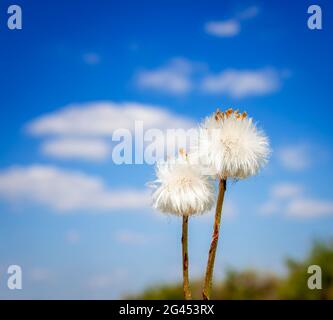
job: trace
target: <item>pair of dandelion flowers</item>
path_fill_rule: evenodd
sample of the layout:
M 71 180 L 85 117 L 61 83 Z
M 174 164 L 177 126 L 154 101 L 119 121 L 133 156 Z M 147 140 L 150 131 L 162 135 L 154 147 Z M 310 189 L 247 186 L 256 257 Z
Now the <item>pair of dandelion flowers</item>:
M 253 122 L 252 118 L 248 118 L 246 112 L 240 113 L 229 108 L 225 113 L 218 110 L 212 115 L 206 118 L 198 129 L 198 144 L 188 155 L 182 150 L 177 158 L 158 163 L 156 169 L 157 179 L 154 184 L 155 190 L 152 196 L 154 208 L 164 212 L 182 216 L 183 221 L 182 230 L 183 274 L 183 287 L 185 299 L 191 299 L 191 294 L 188 276 L 188 218 L 193 215 L 205 213 L 213 207 L 216 197 L 216 207 L 212 239 L 209 251 L 204 284 L 202 295 L 203 299 L 209 299 L 212 285 L 213 271 L 219 233 L 223 202 L 227 179 L 244 179 L 250 176 L 257 174 L 261 167 L 267 162 L 270 151 L 268 138 Z M 219 184 L 219 189 L 215 198 L 214 181 L 217 177 Z
M 268 139 L 262 131 L 258 130 L 252 119 L 247 117 L 246 112 L 240 113 L 229 108 L 226 112 L 217 111 L 203 121 L 199 128 L 198 145 L 187 156 L 183 150 L 177 158 L 158 163 L 156 170 L 157 179 L 155 183 L 156 189 L 152 196 L 154 208 L 164 212 L 179 215 L 188 215 L 201 214 L 210 210 L 214 203 L 214 178 L 227 179 L 243 179 L 256 174 L 267 161 L 270 152 Z

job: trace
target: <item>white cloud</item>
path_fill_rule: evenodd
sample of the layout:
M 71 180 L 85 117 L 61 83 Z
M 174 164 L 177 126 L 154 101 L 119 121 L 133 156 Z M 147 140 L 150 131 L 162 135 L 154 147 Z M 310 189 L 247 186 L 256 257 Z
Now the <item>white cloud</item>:
M 218 74 L 205 76 L 202 82 L 201 87 L 203 92 L 215 94 L 225 94 L 237 98 L 241 98 L 247 96 L 265 95 L 277 91 L 281 84 L 279 73 L 273 69 L 247 70 L 240 70 L 228 69 Z
M 35 282 L 42 282 L 49 281 L 52 277 L 51 271 L 46 268 L 36 267 L 32 269 L 31 269 L 29 273 L 30 277 L 31 280 Z
M 226 200 L 224 204 L 223 210 L 223 214 L 226 219 L 227 217 L 227 219 L 236 217 L 238 213 L 238 209 L 235 203 L 236 202 L 234 202 L 230 200 Z
M 194 63 L 184 59 L 176 58 L 166 65 L 154 70 L 146 70 L 139 72 L 136 76 L 136 82 L 138 87 L 172 94 L 185 94 L 191 91 L 200 93 L 217 94 L 223 94 L 237 98 L 241 98 L 247 96 L 254 96 L 270 94 L 280 89 L 282 83 L 282 79 L 288 77 L 290 72 L 285 70 L 280 71 L 273 68 L 249 69 L 240 70 L 236 69 L 227 69 L 223 70 L 219 73 L 209 73 L 206 64 L 196 62 Z M 207 27 L 218 30 L 231 29 L 227 32 L 232 32 L 231 22 L 224 24 L 212 22 Z
M 288 215 L 296 217 L 317 217 L 324 216 L 333 215 L 333 201 L 329 201 L 317 199 L 305 198 L 296 198 L 287 205 L 286 212 Z
M 273 214 L 278 213 L 281 208 L 280 207 L 280 203 L 275 199 L 269 199 L 269 200 L 259 206 L 259 213 L 265 215 L 269 215 Z
M 115 235 L 115 239 L 119 242 L 124 244 L 135 245 L 141 245 L 146 243 L 147 242 L 147 238 L 144 234 L 130 230 L 119 230 Z
M 83 136 L 93 137 L 100 136 L 111 136 L 116 129 L 123 128 L 133 130 L 135 121 L 142 121 L 145 128 L 157 128 L 161 129 L 174 128 L 189 128 L 193 126 L 193 122 L 191 119 L 174 114 L 159 106 L 143 104 L 133 102 L 117 103 L 108 101 L 104 102 L 97 102 L 69 105 L 52 113 L 43 115 L 29 123 L 26 128 L 29 133 L 38 136 L 45 135 L 76 136 L 74 137 Z
M 111 289 L 120 286 L 118 285 L 123 286 L 126 282 L 129 275 L 128 276 L 128 271 L 122 268 L 123 269 L 116 269 L 114 270 L 110 273 L 106 273 L 98 274 L 94 275 L 89 279 L 87 284 L 90 289 L 95 290 Z
M 310 154 L 308 145 L 301 144 L 299 145 L 292 145 L 283 147 L 277 150 L 277 156 L 281 164 L 286 168 L 290 170 L 299 171 L 308 168 L 311 164 Z
M 303 186 L 295 183 L 287 182 L 281 182 L 283 183 L 278 183 L 272 186 L 270 190 L 270 197 L 267 202 L 261 205 L 259 209 L 260 213 L 267 215 L 277 213 L 282 210 L 285 205 L 286 201 L 287 201 L 301 195 L 303 192 Z
M 242 20 L 245 20 L 250 19 L 255 17 L 259 14 L 260 10 L 261 9 L 257 6 L 253 6 L 249 7 L 237 14 L 238 18 Z
M 77 230 L 73 229 L 69 230 L 66 234 L 66 239 L 67 243 L 72 244 L 77 244 L 80 240 L 80 234 Z
M 112 274 L 99 274 L 101 275 L 96 275 L 91 278 L 88 283 L 88 286 L 92 289 L 101 289 L 112 288 L 113 286 L 116 282 L 116 276 Z
M 93 65 L 99 64 L 101 59 L 99 55 L 96 53 L 87 53 L 83 55 L 83 60 L 86 64 Z
M 310 218 L 333 215 L 333 201 L 313 198 L 305 195 L 304 189 L 302 185 L 291 183 L 279 183 L 271 187 L 270 196 L 266 203 L 262 204 L 259 208 L 260 213 L 268 215 L 278 213 L 284 214 L 288 216 L 300 218 Z
M 136 82 L 139 88 L 154 90 L 171 94 L 179 95 L 180 94 L 185 94 L 192 90 L 192 83 L 191 76 L 192 74 L 198 66 L 185 59 L 181 58 L 174 58 L 166 65 L 161 67 L 154 70 L 144 70 L 139 72 L 136 76 Z
M 135 144 L 134 136 L 139 138 L 142 136 L 146 137 L 147 129 L 153 129 L 158 130 L 166 144 L 156 143 L 161 145 L 161 149 L 169 145 L 169 138 L 171 146 L 173 140 L 170 134 L 166 136 L 166 129 L 179 129 L 186 130 L 195 127 L 195 122 L 191 119 L 171 112 L 159 106 L 136 103 L 93 102 L 82 104 L 70 105 L 48 114 L 43 115 L 35 119 L 26 125 L 26 130 L 29 134 L 37 136 L 45 136 L 48 138 L 41 144 L 41 150 L 43 154 L 60 159 L 78 159 L 96 161 L 100 161 L 108 159 L 111 155 L 112 151 L 112 138 L 115 131 L 125 129 L 130 134 L 132 134 L 132 143 Z M 177 135 L 176 140 L 182 140 Z M 120 135 L 124 134 L 117 131 Z
M 208 34 L 213 35 L 219 37 L 232 37 L 237 35 L 240 31 L 240 22 L 234 19 L 229 19 L 231 20 L 221 21 L 211 21 L 205 24 L 205 30 Z
M 241 30 L 241 21 L 246 20 L 253 18 L 258 15 L 259 11 L 259 7 L 255 6 L 251 6 L 240 12 L 235 15 L 235 17 L 226 20 L 220 21 L 210 21 L 205 24 L 204 28 L 206 33 L 218 37 L 233 37 L 239 34 Z
M 92 139 L 62 138 L 58 139 L 48 140 L 42 144 L 41 149 L 43 154 L 57 158 L 62 159 L 79 159 L 97 161 L 103 160 L 107 159 L 111 152 L 111 148 L 109 144 L 104 141 L 100 139 Z
M 25 167 L 12 167 L 4 171 L 0 172 L 0 198 L 10 201 L 17 202 L 31 202 L 37 204 L 46 206 L 54 210 L 62 212 L 67 212 L 80 210 L 87 211 L 105 211 L 121 209 L 136 209 L 146 207 L 150 204 L 149 195 L 146 191 L 142 191 L 130 189 L 120 190 L 112 190 L 108 188 L 100 178 L 77 172 L 67 170 L 63 170 L 56 167 L 39 165 Z
M 238 207 L 237 206 L 235 202 L 229 199 L 226 199 L 224 202 L 222 211 L 223 219 L 230 220 L 234 219 L 239 213 Z M 212 220 L 212 215 L 215 215 L 215 209 L 214 209 L 210 211 L 210 212 L 196 217 L 197 220 L 201 219 L 207 221 L 207 222 L 211 222 Z
M 271 190 L 271 195 L 272 193 L 273 198 L 289 198 L 294 197 L 300 195 L 303 191 L 303 186 L 293 183 L 285 182 L 283 183 L 279 183 L 273 186 Z

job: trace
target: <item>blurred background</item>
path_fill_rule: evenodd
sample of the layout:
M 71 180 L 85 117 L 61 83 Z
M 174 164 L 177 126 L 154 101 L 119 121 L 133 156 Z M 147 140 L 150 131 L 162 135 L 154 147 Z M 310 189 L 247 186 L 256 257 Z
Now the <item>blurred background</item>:
M 0 299 L 59 299 L 181 298 L 179 284 L 181 277 L 180 219 L 155 212 L 150 208 L 146 183 L 155 179 L 153 165 L 143 164 L 116 165 L 112 160 L 112 133 L 118 128 L 133 128 L 134 120 L 143 120 L 145 126 L 154 128 L 195 125 L 218 107 L 246 110 L 270 138 L 273 152 L 269 165 L 257 176 L 243 181 L 229 182 L 215 269 L 215 297 L 232 299 L 253 298 L 333 298 L 333 270 L 332 107 L 332 65 L 333 5 L 328 1 L 172 1 L 42 0 L 13 1 L 22 7 L 22 30 L 9 30 L 7 8 L 14 2 L 0 1 L 0 90 L 1 94 L 0 157 Z M 189 229 L 190 274 L 195 292 L 199 293 L 210 241 L 213 217 L 211 213 L 191 219 Z M 308 264 L 320 264 L 323 274 L 323 290 L 310 291 L 307 287 Z M 22 266 L 23 290 L 7 289 L 7 267 L 14 264 Z M 321 5 L 323 19 L 322 30 L 309 30 L 307 8 L 312 4 Z

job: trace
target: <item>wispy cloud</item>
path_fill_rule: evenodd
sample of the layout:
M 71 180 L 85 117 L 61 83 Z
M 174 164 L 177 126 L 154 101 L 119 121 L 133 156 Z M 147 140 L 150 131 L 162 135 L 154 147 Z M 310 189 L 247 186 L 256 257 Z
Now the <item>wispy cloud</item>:
M 226 220 L 233 220 L 239 214 L 239 210 L 237 204 L 233 201 L 229 199 L 226 199 L 223 205 L 223 215 Z M 205 221 L 210 222 L 212 221 L 212 215 L 214 215 L 214 210 L 213 210 L 207 214 L 202 215 L 197 217 L 196 219 L 199 220 L 201 219 Z
M 111 137 L 117 129 L 128 130 L 133 134 L 135 130 L 135 124 L 139 122 L 143 126 L 142 130 L 153 129 L 158 129 L 165 133 L 167 129 L 189 129 L 195 127 L 195 122 L 193 119 L 173 113 L 162 107 L 154 105 L 142 104 L 133 102 L 123 103 L 107 102 L 97 102 L 69 105 L 65 107 L 48 114 L 42 115 L 28 123 L 25 128 L 28 134 L 39 137 L 45 137 L 40 147 L 42 154 L 59 159 L 76 159 L 94 161 L 102 161 L 110 158 L 112 151 L 111 142 Z M 161 144 L 162 154 L 164 151 L 164 144 Z M 166 138 L 162 133 L 162 143 Z M 170 142 L 173 143 L 174 139 L 170 136 Z
M 174 58 L 168 64 L 154 70 L 144 71 L 139 72 L 136 77 L 136 82 L 138 87 L 160 92 L 172 94 L 187 94 L 191 92 L 220 95 L 227 95 L 236 98 L 241 98 L 249 96 L 257 96 L 266 95 L 277 91 L 281 88 L 283 79 L 289 76 L 289 70 L 278 70 L 272 67 L 256 69 L 227 69 L 223 70 L 218 73 L 210 73 L 208 67 L 205 63 L 193 62 L 184 59 Z M 215 26 L 213 22 L 211 28 Z
M 219 21 L 211 21 L 205 24 L 205 31 L 209 34 L 220 37 L 232 37 L 237 35 L 240 31 L 240 23 L 238 20 L 234 19 L 229 19 L 231 20 Z
M 70 229 L 72 230 L 68 230 L 65 237 L 67 243 L 70 244 L 75 244 L 79 243 L 81 237 L 79 231 L 74 229 Z
M 277 91 L 281 85 L 281 78 L 279 74 L 276 70 L 267 68 L 268 69 L 250 70 L 240 70 L 230 69 L 220 72 L 222 73 L 207 75 L 203 80 L 201 86 L 201 90 L 206 93 L 217 94 L 224 94 L 236 98 L 241 98 L 247 96 L 252 96 L 265 95 Z
M 259 211 L 263 214 L 267 215 L 274 214 L 283 214 L 287 216 L 299 218 L 312 218 L 333 215 L 333 201 L 314 198 L 307 195 L 306 196 L 305 189 L 302 185 L 286 182 L 288 183 L 279 183 L 271 187 L 270 194 L 267 202 L 266 202 L 260 206 Z
M 34 282 L 47 282 L 53 277 L 51 272 L 49 269 L 41 267 L 35 267 L 30 270 L 29 271 L 29 278 Z
M 120 243 L 132 245 L 142 245 L 146 243 L 147 241 L 148 240 L 146 235 L 142 233 L 137 232 L 132 230 L 119 230 L 115 235 L 115 239 Z
M 88 286 L 92 289 L 96 289 L 100 290 L 101 289 L 112 288 L 117 281 L 117 275 L 113 274 L 101 274 L 91 277 L 91 278 L 88 282 Z
M 255 17 L 260 12 L 259 7 L 253 6 L 246 9 L 235 14 L 235 16 L 226 20 L 212 21 L 207 22 L 204 27 L 206 33 L 218 37 L 232 37 L 236 36 L 240 33 L 241 29 L 242 21 L 250 19 Z
M 139 88 L 154 90 L 171 94 L 179 95 L 185 94 L 191 91 L 193 86 L 192 82 L 191 77 L 196 68 L 195 64 L 185 59 L 181 58 L 173 58 L 169 63 L 164 66 L 151 70 L 143 70 L 137 73 L 136 78 L 136 83 Z
M 12 167 L 0 172 L 0 197 L 8 201 L 19 202 L 30 202 L 34 204 L 45 206 L 53 210 L 61 212 L 82 211 L 94 212 L 99 211 L 112 210 L 145 208 L 149 206 L 149 196 L 148 192 L 131 189 L 120 189 L 112 190 L 108 188 L 100 178 L 74 171 L 64 170 L 57 167 L 38 165 L 26 167 Z
M 259 213 L 263 215 L 269 215 L 277 213 L 281 210 L 279 202 L 275 200 L 269 199 L 269 200 L 263 203 L 259 206 Z
M 108 143 L 101 139 L 84 139 L 63 138 L 59 139 L 54 139 L 45 141 L 42 145 L 41 148 L 42 153 L 46 155 L 61 159 L 81 159 L 86 160 L 99 161 L 104 160 L 108 158 L 111 152 L 111 148 Z
M 333 215 L 333 201 L 329 200 L 314 199 L 305 197 L 303 198 L 293 199 L 287 206 L 286 211 L 288 215 L 296 217 L 310 217 L 308 218 L 315 217 Z
M 303 186 L 295 183 L 287 182 L 280 182 L 282 183 L 277 183 L 270 188 L 269 198 L 266 202 L 261 205 L 259 209 L 260 213 L 267 215 L 277 213 L 282 210 L 284 210 L 285 202 L 301 195 L 303 191 Z
M 245 20 L 250 19 L 255 17 L 259 14 L 260 10 L 260 8 L 258 6 L 254 5 L 252 6 L 251 6 L 238 13 L 237 14 L 237 18 L 241 20 Z
M 99 55 L 96 53 L 87 53 L 83 55 L 83 60 L 86 64 L 91 65 L 96 65 L 100 63 L 101 59 L 100 55 Z
M 287 182 L 283 182 L 285 183 L 278 183 L 272 186 L 271 191 L 271 196 L 276 199 L 289 198 L 299 196 L 303 191 L 303 186 L 299 184 Z
M 291 145 L 282 147 L 278 149 L 276 153 L 281 165 L 287 169 L 295 171 L 299 171 L 303 170 L 307 168 L 311 165 L 310 148 L 308 145 L 302 144 L 298 144 L 296 145 Z
M 109 101 L 103 102 L 95 102 L 69 105 L 54 112 L 40 116 L 29 123 L 26 127 L 27 133 L 37 136 L 51 135 L 77 137 L 82 137 L 111 136 L 116 129 L 124 128 L 134 130 L 135 121 L 142 121 L 145 128 L 158 128 L 162 129 L 173 128 L 189 128 L 193 126 L 193 120 L 173 113 L 162 107 L 154 105 L 143 104 L 134 102 L 117 103 Z
M 88 279 L 88 281 L 87 285 L 90 289 L 94 290 L 98 290 L 112 289 L 119 286 L 123 287 L 123 286 L 127 281 L 128 275 L 128 271 L 123 268 L 119 269 L 115 269 L 113 270 L 109 273 L 103 273 L 94 275 Z

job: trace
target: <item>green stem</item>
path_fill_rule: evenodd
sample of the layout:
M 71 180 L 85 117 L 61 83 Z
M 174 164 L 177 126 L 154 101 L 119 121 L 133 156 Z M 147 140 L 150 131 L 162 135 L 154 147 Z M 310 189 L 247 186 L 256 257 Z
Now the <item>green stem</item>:
M 220 179 L 219 184 L 218 198 L 217 200 L 215 216 L 213 233 L 209 252 L 206 270 L 204 285 L 202 296 L 204 300 L 209 300 L 211 292 L 212 284 L 213 272 L 215 259 L 217 246 L 218 242 L 220 225 L 222 212 L 222 209 L 226 187 L 226 179 Z

